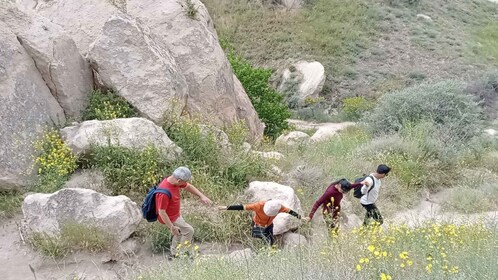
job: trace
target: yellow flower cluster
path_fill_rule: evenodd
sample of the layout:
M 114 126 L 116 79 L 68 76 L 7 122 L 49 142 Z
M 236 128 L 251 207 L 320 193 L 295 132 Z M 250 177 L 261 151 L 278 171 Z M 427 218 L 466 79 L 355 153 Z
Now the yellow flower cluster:
M 38 154 L 38 155 L 35 159 L 35 163 L 38 168 L 38 174 L 42 175 L 49 174 L 63 177 L 72 173 L 77 167 L 77 158 L 71 151 L 62 141 L 58 132 L 54 129 L 47 129 L 42 137 L 34 143 L 34 147 Z
M 355 228 L 353 232 L 364 252 L 355 264 L 355 268 L 358 273 L 365 273 L 374 278 L 389 279 L 395 276 L 400 278 L 409 271 L 423 272 L 430 274 L 436 273 L 446 275 L 459 274 L 459 266 L 455 263 L 457 259 L 452 256 L 465 250 L 466 242 L 471 241 L 487 240 L 492 233 L 482 225 L 465 225 L 459 226 L 452 224 L 427 224 L 418 228 L 410 228 L 406 225 L 394 226 L 384 229 L 379 226 Z

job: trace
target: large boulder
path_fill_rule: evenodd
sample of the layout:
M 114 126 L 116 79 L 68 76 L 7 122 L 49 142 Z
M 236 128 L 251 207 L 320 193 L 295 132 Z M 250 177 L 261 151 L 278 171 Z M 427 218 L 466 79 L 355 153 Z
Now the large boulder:
M 25 12 L 38 14 L 51 20 L 52 22 L 61 26 L 68 32 L 70 37 L 74 40 L 81 53 L 85 56 L 90 45 L 99 35 L 105 23 L 111 15 L 126 11 L 126 4 L 122 1 L 90 0 L 39 0 L 33 3 L 33 0 L 17 0 L 18 6 L 22 7 Z
M 281 201 L 283 205 L 299 213 L 302 212 L 300 201 L 291 187 L 272 182 L 253 181 L 249 185 L 248 189 L 246 191 L 246 195 L 248 195 L 250 201 L 257 202 L 257 201 L 273 199 Z M 299 221 L 294 217 L 285 213 L 278 214 L 274 220 L 274 234 L 277 235 L 287 232 L 290 230 L 295 229 L 299 226 Z
M 265 124 L 261 122 L 257 113 L 254 108 L 252 103 L 244 89 L 243 86 L 237 77 L 233 74 L 234 86 L 234 90 L 236 95 L 237 101 L 237 110 L 239 117 L 245 121 L 250 132 L 251 133 L 250 138 L 253 142 L 258 142 L 262 138 L 265 127 Z
M 203 117 L 210 122 L 218 126 L 228 125 L 239 120 L 245 120 L 254 138 L 259 139 L 263 131 L 263 127 L 245 92 L 239 88 L 235 91 L 233 74 L 229 63 L 220 45 L 210 17 L 206 8 L 200 0 L 185 1 L 169 0 L 127 0 L 127 13 L 143 21 L 148 26 L 154 34 L 161 38 L 164 48 L 170 51 L 186 79 L 189 87 L 186 111 L 192 115 L 197 115 Z
M 93 67 L 98 73 L 103 82 L 107 87 L 117 89 L 117 93 L 129 102 L 143 115 L 159 124 L 163 122 L 167 113 L 173 113 L 175 106 L 184 107 L 188 92 L 187 84 L 183 75 L 168 51 L 156 43 L 148 28 L 133 18 L 123 15 L 114 15 L 106 22 L 100 36 L 92 45 L 89 52 L 89 58 Z
M 18 38 L 22 45 L 33 59 L 37 68 L 52 94 L 56 98 L 63 109 L 67 118 L 75 120 L 80 120 L 82 111 L 87 107 L 90 94 L 93 88 L 93 77 L 91 69 L 89 65 L 80 54 L 75 43 L 68 35 L 61 26 L 51 23 L 48 19 L 34 15 L 30 24 L 22 31 L 18 32 Z
M 64 112 L 50 92 L 37 69 L 33 61 L 20 44 L 15 34 L 11 32 L 9 27 L 0 21 L 0 132 L 0 185 L 0 189 L 8 189 L 19 188 L 26 185 L 32 174 L 33 157 L 35 153 L 32 142 L 42 135 L 44 126 L 53 124 L 60 125 L 65 123 Z
M 66 127 L 60 130 L 62 139 L 74 154 L 84 155 L 91 151 L 91 145 L 104 146 L 109 145 L 115 145 L 129 148 L 142 149 L 152 145 L 165 153 L 171 161 L 183 150 L 170 140 L 162 128 L 156 125 L 152 121 L 141 118 L 123 118 L 104 121 L 93 120 L 83 122 L 73 126 Z
M 291 100 L 292 105 L 297 106 L 302 106 L 306 105 L 306 99 L 311 98 L 316 99 L 323 88 L 324 83 L 326 78 L 324 68 L 322 64 L 316 61 L 312 62 L 301 61 L 287 69 L 285 69 L 282 75 L 282 80 L 278 89 L 288 96 L 287 100 Z
M 126 239 L 136 230 L 138 225 L 142 218 L 141 213 L 136 203 L 127 197 L 122 195 L 118 196 L 107 196 L 88 189 L 80 189 L 64 188 L 52 194 L 47 194 L 37 193 L 28 195 L 24 200 L 22 206 L 22 210 L 27 227 L 28 233 L 39 232 L 55 235 L 59 233 L 62 227 L 66 224 L 79 224 L 96 227 L 107 233 L 111 234 L 120 242 Z

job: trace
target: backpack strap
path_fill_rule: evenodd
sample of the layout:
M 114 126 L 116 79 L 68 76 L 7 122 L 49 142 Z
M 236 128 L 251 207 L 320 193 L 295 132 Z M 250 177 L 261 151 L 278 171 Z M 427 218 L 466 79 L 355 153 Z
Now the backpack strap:
M 370 177 L 372 179 L 372 183 L 373 182 L 371 187 L 367 190 L 367 194 L 374 188 L 375 184 L 375 180 L 372 175 L 367 176 Z
M 172 196 L 170 191 L 166 189 L 158 188 L 157 188 L 154 193 L 161 193 L 166 195 L 171 199 Z

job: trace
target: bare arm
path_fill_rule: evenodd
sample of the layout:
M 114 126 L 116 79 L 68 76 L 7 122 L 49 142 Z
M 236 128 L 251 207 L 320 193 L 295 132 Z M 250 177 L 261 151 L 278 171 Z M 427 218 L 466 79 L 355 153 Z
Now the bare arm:
M 178 227 L 174 226 L 164 209 L 159 209 L 158 213 L 165 225 L 169 228 L 173 235 L 178 235 L 180 234 L 179 229 Z
M 189 184 L 188 184 L 186 188 L 185 186 L 185 190 L 199 197 L 204 204 L 212 205 L 212 201 L 208 198 L 201 192 L 195 187 L 193 185 Z

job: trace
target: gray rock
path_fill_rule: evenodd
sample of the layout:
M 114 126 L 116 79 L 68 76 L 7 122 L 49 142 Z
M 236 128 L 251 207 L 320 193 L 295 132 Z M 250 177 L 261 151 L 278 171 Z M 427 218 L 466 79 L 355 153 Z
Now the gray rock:
M 80 120 L 82 111 L 87 107 L 89 96 L 93 88 L 93 78 L 91 69 L 89 65 L 80 54 L 74 42 L 60 26 L 52 23 L 48 19 L 34 15 L 31 24 L 18 34 L 19 40 L 28 53 L 33 59 L 38 70 L 52 93 L 64 110 L 67 118 L 75 120 Z
M 37 232 L 41 232 L 53 235 L 58 234 L 63 224 L 72 223 L 94 226 L 109 234 L 115 236 L 117 241 L 120 242 L 126 239 L 136 230 L 138 225 L 142 218 L 141 213 L 137 205 L 127 197 L 122 195 L 113 197 L 104 195 L 88 189 L 74 189 L 66 188 L 58 191 L 52 194 L 47 194 L 37 193 L 28 195 L 24 200 L 22 205 L 22 209 L 25 221 L 28 227 L 28 233 Z
M 255 202 L 263 200 L 274 199 L 281 201 L 285 206 L 299 213 L 302 211 L 300 202 L 294 191 L 291 187 L 272 182 L 254 181 L 250 183 L 248 189 L 244 192 L 249 196 L 249 200 Z M 277 235 L 281 234 L 298 227 L 299 223 L 298 219 L 286 213 L 279 213 L 274 220 L 274 234 Z
M 105 195 L 112 195 L 111 190 L 106 186 L 105 179 L 104 175 L 100 171 L 92 169 L 85 169 L 83 170 L 79 170 L 72 174 L 69 180 L 64 184 L 64 188 L 79 188 L 90 189 Z
M 184 107 L 188 92 L 187 84 L 183 75 L 174 60 L 164 48 L 157 44 L 147 27 L 129 16 L 114 15 L 105 24 L 101 35 L 90 48 L 89 56 L 92 66 L 100 76 L 103 82 L 107 87 L 117 89 L 117 93 L 129 102 L 143 115 L 159 124 L 163 122 L 167 114 L 173 112 L 175 106 Z
M 86 155 L 90 150 L 92 144 L 100 146 L 115 145 L 130 148 L 143 149 L 151 145 L 164 152 L 170 160 L 174 160 L 178 154 L 182 152 L 181 148 L 172 142 L 161 127 L 155 125 L 152 121 L 141 118 L 125 118 L 103 121 L 93 120 L 83 122 L 76 126 L 71 126 L 61 129 L 61 136 L 66 145 L 76 154 Z
M 0 21 L 0 121 L 0 159 L 0 189 L 8 189 L 19 188 L 26 185 L 33 173 L 32 167 L 35 154 L 32 142 L 42 135 L 44 126 L 61 125 L 65 123 L 65 117 L 62 109 L 54 98 L 37 70 L 33 61 L 20 44 L 15 34 L 11 32 L 9 27 Z
M 229 63 L 220 45 L 210 17 L 206 8 L 200 0 L 190 0 L 191 6 L 185 1 L 171 0 L 128 0 L 127 10 L 129 14 L 138 18 L 148 25 L 153 33 L 162 39 L 161 46 L 170 51 L 186 79 L 189 87 L 186 111 L 191 115 L 200 117 L 217 126 L 225 126 L 240 120 L 244 120 L 248 126 L 254 139 L 259 139 L 262 135 L 263 127 L 246 93 L 240 87 L 235 90 L 233 74 Z M 190 16 L 186 14 L 190 11 Z
M 323 88 L 324 83 L 326 78 L 324 68 L 322 64 L 316 61 L 312 62 L 301 61 L 292 66 L 293 70 L 289 69 L 285 69 L 282 75 L 282 80 L 278 89 L 285 94 L 290 97 L 296 98 L 297 104 L 299 106 L 304 106 L 307 98 L 311 98 L 316 99 Z
M 17 0 L 18 6 L 23 7 L 25 12 L 38 14 L 49 19 L 54 23 L 63 27 L 74 41 L 82 54 L 85 56 L 90 45 L 100 34 L 102 28 L 111 15 L 121 13 L 123 10 L 112 4 L 113 1 L 99 0 L 37 0 L 35 5 L 32 4 L 33 0 Z
M 296 233 L 291 232 L 287 232 L 282 235 L 282 239 L 281 241 L 284 248 L 292 248 L 300 246 L 307 245 L 308 243 L 307 239 L 303 235 Z

